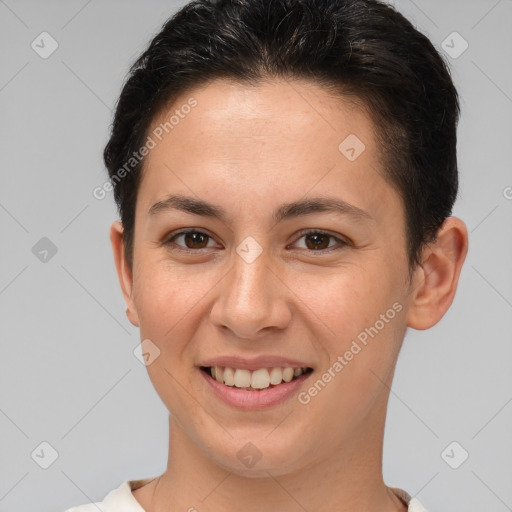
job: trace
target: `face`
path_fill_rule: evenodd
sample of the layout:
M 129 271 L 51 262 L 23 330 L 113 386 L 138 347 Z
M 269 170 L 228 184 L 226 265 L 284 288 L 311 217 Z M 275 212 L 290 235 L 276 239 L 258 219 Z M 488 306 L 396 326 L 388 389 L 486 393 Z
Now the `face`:
M 274 475 L 305 468 L 357 444 L 361 432 L 371 432 L 382 421 L 395 361 L 405 332 L 409 290 L 404 211 L 400 197 L 382 177 L 383 169 L 370 117 L 346 98 L 331 95 L 314 83 L 302 81 L 270 81 L 253 88 L 218 79 L 179 98 L 155 120 L 149 133 L 155 144 L 148 154 L 136 206 L 133 273 L 125 272 L 128 315 L 157 356 L 147 367 L 153 385 L 171 414 L 205 457 L 237 473 L 257 475 L 272 469 Z M 291 381 L 271 388 L 287 387 L 277 402 L 254 399 L 235 405 L 220 388 L 234 388 L 216 382 L 200 368 L 213 362 L 222 367 L 243 368 L 302 367 L 312 369 Z M 261 460 L 250 470 L 239 459 L 240 449 L 261 453 Z M 161 127 L 177 109 L 168 135 Z M 269 392 L 240 390 L 245 396 Z

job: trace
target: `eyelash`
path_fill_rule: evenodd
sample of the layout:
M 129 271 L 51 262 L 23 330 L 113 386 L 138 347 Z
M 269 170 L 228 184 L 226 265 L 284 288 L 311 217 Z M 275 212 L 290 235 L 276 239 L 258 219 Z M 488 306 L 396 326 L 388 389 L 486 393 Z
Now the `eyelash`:
M 303 249 L 311 253 L 325 253 L 340 250 L 347 246 L 352 245 L 347 241 L 342 239 L 322 230 L 314 229 L 301 232 L 297 241 L 308 235 L 322 235 L 336 240 L 341 245 L 338 247 L 330 247 L 323 249 Z M 195 233 L 205 235 L 210 239 L 214 239 L 209 234 L 198 229 L 185 229 L 171 235 L 172 236 L 163 242 L 164 247 L 173 245 L 176 246 L 177 250 L 188 253 L 197 253 L 197 252 L 205 249 L 209 249 L 208 247 L 197 249 L 193 249 L 181 246 L 175 243 L 174 241 L 177 237 L 191 233 Z

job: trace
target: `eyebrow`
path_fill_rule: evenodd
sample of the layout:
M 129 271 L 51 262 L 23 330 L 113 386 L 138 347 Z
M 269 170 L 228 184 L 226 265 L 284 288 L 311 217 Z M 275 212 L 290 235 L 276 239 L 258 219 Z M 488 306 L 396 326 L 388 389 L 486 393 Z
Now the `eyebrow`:
M 349 216 L 356 220 L 373 220 L 373 217 L 367 212 L 345 201 L 338 198 L 328 197 L 314 197 L 280 205 L 273 213 L 272 218 L 276 224 L 284 220 L 320 212 L 331 212 Z M 171 194 L 163 200 L 157 202 L 150 207 L 148 215 L 152 216 L 162 212 L 173 210 L 183 211 L 191 214 L 215 218 L 225 223 L 228 221 L 228 215 L 225 209 L 201 199 L 194 198 L 181 195 Z

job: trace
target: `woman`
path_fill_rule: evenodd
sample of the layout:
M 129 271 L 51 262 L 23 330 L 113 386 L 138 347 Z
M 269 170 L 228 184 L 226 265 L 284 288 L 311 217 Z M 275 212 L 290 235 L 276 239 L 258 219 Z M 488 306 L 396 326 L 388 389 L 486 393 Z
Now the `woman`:
M 402 489 L 386 486 L 382 477 L 382 447 L 387 404 L 397 358 L 408 327 L 426 330 L 439 322 L 453 301 L 469 241 L 464 221 L 450 216 L 457 192 L 456 128 L 459 114 L 458 97 L 446 65 L 431 43 L 392 7 L 374 0 L 196 0 L 186 5 L 166 23 L 132 68 L 117 105 L 111 137 L 103 153 L 122 220 L 112 223 L 110 238 L 129 320 L 140 329 L 145 363 L 154 387 L 169 411 L 169 451 L 167 471 L 157 477 L 125 481 L 98 503 L 68 509 L 75 512 L 98 510 L 139 512 L 267 510 L 294 511 L 424 511 L 423 505 Z

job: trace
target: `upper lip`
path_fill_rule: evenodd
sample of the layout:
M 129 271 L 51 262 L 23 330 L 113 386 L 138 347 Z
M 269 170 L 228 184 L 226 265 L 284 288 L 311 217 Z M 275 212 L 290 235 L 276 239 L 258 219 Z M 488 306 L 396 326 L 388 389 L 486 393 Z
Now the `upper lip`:
M 263 355 L 250 359 L 237 356 L 220 356 L 206 360 L 199 365 L 207 368 L 216 366 L 221 367 L 227 367 L 254 371 L 262 368 L 285 367 L 289 367 L 296 368 L 303 367 L 311 368 L 309 364 L 296 360 L 276 356 L 267 355 Z

